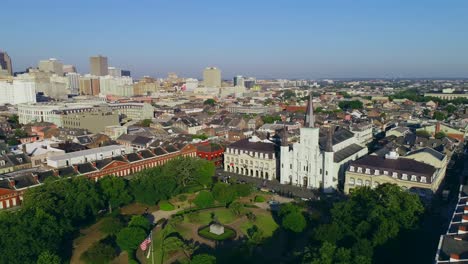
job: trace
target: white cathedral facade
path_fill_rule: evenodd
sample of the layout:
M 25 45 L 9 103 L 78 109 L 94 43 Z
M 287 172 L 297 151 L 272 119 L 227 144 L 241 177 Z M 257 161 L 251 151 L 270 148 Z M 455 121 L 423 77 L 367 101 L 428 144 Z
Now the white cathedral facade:
M 309 188 L 320 189 L 326 192 L 332 192 L 338 188 L 340 180 L 344 174 L 347 163 L 363 156 L 368 153 L 367 147 L 361 143 L 354 133 L 344 128 L 325 127 L 321 129 L 314 126 L 315 121 L 313 111 L 312 95 L 310 95 L 304 127 L 300 129 L 300 141 L 289 145 L 285 136 L 280 148 L 280 183 Z

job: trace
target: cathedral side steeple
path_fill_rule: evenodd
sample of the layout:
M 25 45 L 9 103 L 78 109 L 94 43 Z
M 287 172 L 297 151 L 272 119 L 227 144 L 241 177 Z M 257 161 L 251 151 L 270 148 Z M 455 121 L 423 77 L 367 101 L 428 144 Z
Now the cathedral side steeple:
M 312 128 L 315 127 L 315 121 L 313 104 L 313 100 L 312 91 L 310 91 L 309 96 L 306 112 L 304 127 Z

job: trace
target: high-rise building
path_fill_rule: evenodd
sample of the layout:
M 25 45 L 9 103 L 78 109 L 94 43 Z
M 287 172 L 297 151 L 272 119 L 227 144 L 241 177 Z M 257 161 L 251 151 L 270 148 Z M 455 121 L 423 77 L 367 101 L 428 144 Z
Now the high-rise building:
M 56 74 L 60 76 L 63 76 L 63 64 L 58 60 L 54 58 L 51 58 L 47 60 L 42 60 L 40 61 L 38 66 L 39 70 L 43 72 L 52 73 Z
M 205 87 L 213 88 L 217 87 L 221 87 L 221 72 L 218 68 L 214 67 L 209 67 L 205 69 L 203 73 L 203 79 Z
M 121 76 L 126 77 L 131 77 L 131 73 L 130 70 L 121 70 Z
M 245 79 L 244 77 L 239 75 L 240 76 L 235 76 L 233 79 L 233 85 L 236 86 L 243 86 L 241 87 L 245 86 Z
M 13 75 L 12 64 L 11 59 L 7 53 L 3 51 L 0 51 L 0 70 L 2 70 L 2 69 L 7 71 L 9 75 Z
M 0 104 L 10 104 L 14 105 L 24 103 L 36 102 L 36 83 L 32 81 L 28 80 L 22 80 L 16 79 L 11 81 L 9 80 L 4 81 L 0 81 Z
M 68 73 L 76 73 L 76 69 L 74 65 L 63 65 L 63 71 L 65 74 Z
M 114 67 L 108 67 L 108 75 L 115 77 L 121 77 L 122 75 L 122 70 L 118 68 Z
M 95 76 L 85 75 L 86 76 L 79 77 L 79 94 L 82 95 L 99 95 L 100 91 L 100 82 L 99 78 Z
M 157 92 L 159 89 L 160 85 L 159 81 L 153 78 L 146 76 L 133 85 L 134 91 L 134 95 L 148 95 L 146 94 Z
M 67 85 L 69 90 L 71 94 L 78 94 L 79 92 L 79 86 L 80 82 L 79 81 L 80 76 L 78 73 L 70 72 L 72 73 L 67 73 L 66 76 L 68 79 Z
M 96 56 L 90 57 L 90 71 L 91 75 L 100 76 L 104 76 L 108 75 L 108 62 L 107 57 L 106 57 L 100 55 Z

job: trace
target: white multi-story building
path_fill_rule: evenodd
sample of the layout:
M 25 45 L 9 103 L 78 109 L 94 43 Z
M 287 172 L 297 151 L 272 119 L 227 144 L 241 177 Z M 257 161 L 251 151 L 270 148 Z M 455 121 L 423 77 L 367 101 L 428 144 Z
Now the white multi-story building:
M 224 153 L 224 171 L 267 180 L 273 180 L 277 178 L 277 168 L 276 164 L 277 158 L 276 145 L 272 142 L 268 140 L 262 140 L 256 136 L 252 136 L 251 138 L 243 139 L 229 145 Z
M 70 166 L 74 164 L 78 164 L 95 161 L 102 160 L 106 158 L 114 157 L 126 154 L 132 153 L 134 149 L 120 145 L 111 145 L 109 146 L 68 153 L 49 157 L 47 161 L 47 165 L 54 168 L 59 168 L 67 166 Z
M 185 80 L 186 90 L 187 91 L 193 91 L 198 87 L 199 81 L 196 79 L 192 78 L 188 78 Z
M 367 154 L 367 147 L 361 145 L 359 139 L 350 131 L 344 128 L 338 128 L 330 127 L 322 129 L 315 127 L 315 122 L 313 111 L 312 94 L 310 94 L 304 127 L 300 129 L 300 141 L 288 146 L 286 137 L 283 137 L 280 153 L 280 183 L 287 184 L 309 188 L 321 189 L 326 192 L 331 192 L 337 189 L 340 182 L 343 182 L 345 170 L 348 163 L 361 157 Z
M 10 104 L 14 105 L 19 104 L 36 102 L 36 85 L 33 81 L 25 80 L 13 79 L 15 80 L 10 80 L 0 81 L 0 104 Z
M 71 91 L 69 92 L 73 94 L 78 94 L 79 92 L 79 79 L 81 75 L 77 73 L 71 72 L 66 74 L 66 78 L 68 78 L 67 84 L 67 88 Z
M 68 114 L 93 111 L 96 107 L 108 105 L 112 110 L 125 117 L 133 120 L 150 119 L 154 117 L 154 109 L 151 104 L 143 103 L 116 103 L 106 104 L 105 102 L 87 101 L 82 102 L 62 103 L 49 102 L 47 103 L 31 103 L 18 105 L 18 115 L 20 124 L 26 124 L 34 122 L 50 122 L 55 124 L 61 128 L 63 124 L 60 112 L 66 111 Z
M 122 70 L 118 68 L 114 67 L 108 67 L 108 75 L 115 77 L 121 77 L 122 75 Z
M 133 80 L 132 78 L 127 76 L 123 77 L 103 76 L 104 77 L 100 77 L 100 94 L 103 95 L 107 95 L 128 96 L 132 96 L 134 95 L 133 84 Z

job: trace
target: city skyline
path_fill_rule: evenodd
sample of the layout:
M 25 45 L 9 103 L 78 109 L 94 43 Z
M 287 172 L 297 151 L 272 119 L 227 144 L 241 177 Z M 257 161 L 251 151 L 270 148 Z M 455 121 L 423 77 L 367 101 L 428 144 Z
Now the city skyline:
M 123 1 L 101 1 L 97 3 L 82 0 L 76 7 L 47 0 L 41 4 L 31 1 L 27 4 L 32 8 L 25 9 L 14 1 L 5 1 L 5 21 L 15 21 L 15 27 L 1 27 L 5 37 L 0 48 L 8 53 L 12 59 L 14 71 L 22 71 L 44 59 L 57 58 L 65 64 L 74 64 L 80 73 L 89 73 L 89 57 L 99 53 L 109 58 L 109 65 L 132 71 L 132 75 L 139 78 L 145 75 L 160 77 L 166 76 L 168 72 L 177 72 L 180 76 L 201 78 L 204 67 L 215 66 L 222 70 L 224 79 L 230 79 L 236 75 L 253 76 L 260 78 L 358 78 L 468 77 L 468 34 L 464 34 L 468 18 L 463 14 L 468 8 L 468 3 L 459 1 L 440 2 L 436 1 L 414 1 L 410 3 L 390 1 L 347 3 L 343 1 L 302 1 L 273 3 L 264 1 L 236 1 L 235 5 L 210 1 L 191 3 L 176 1 L 143 1 L 136 5 L 129 5 Z

